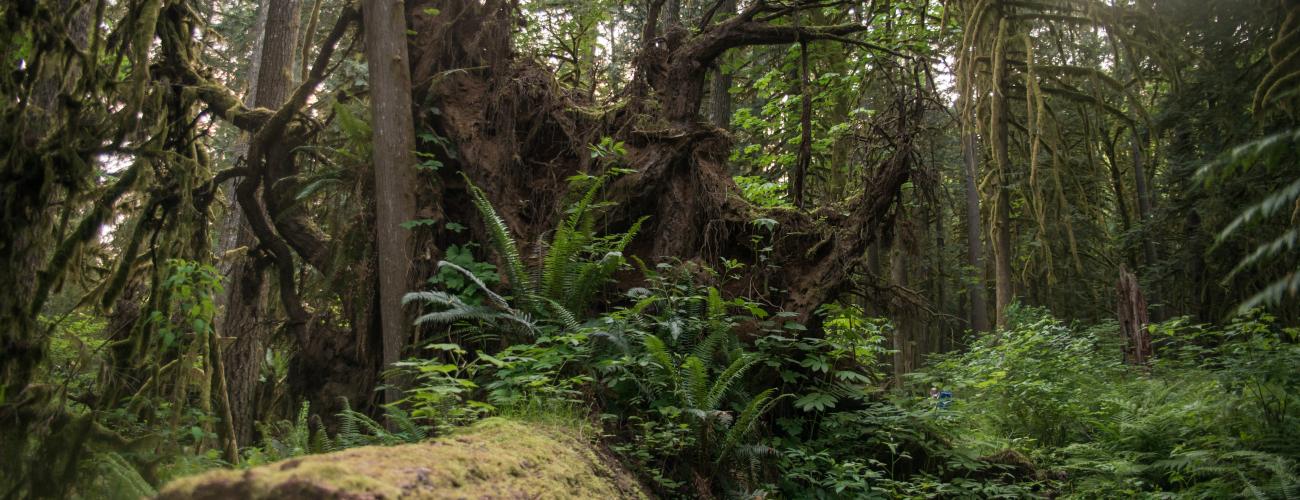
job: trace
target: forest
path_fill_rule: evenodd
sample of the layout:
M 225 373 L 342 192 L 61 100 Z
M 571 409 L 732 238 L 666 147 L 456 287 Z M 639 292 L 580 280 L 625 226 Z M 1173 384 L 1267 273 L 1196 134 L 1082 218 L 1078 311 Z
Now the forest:
M 1300 498 L 1300 35 L 1300 0 L 9 0 L 0 8 L 0 498 L 279 498 Z

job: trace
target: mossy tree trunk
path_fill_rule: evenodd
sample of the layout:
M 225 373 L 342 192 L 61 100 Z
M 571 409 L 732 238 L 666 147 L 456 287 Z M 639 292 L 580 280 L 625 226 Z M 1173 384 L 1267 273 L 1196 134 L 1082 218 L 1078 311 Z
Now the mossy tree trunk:
M 1012 255 L 1010 201 L 1010 181 L 1011 169 L 1008 146 L 1009 93 L 1006 42 L 1008 38 L 1008 21 L 1001 17 L 997 22 L 997 35 L 992 68 L 993 80 L 993 93 L 990 111 L 990 130 L 995 177 L 994 211 L 992 224 L 994 249 L 996 324 L 999 328 L 1006 326 L 1006 310 L 1014 300 L 1013 279 L 1011 265 Z

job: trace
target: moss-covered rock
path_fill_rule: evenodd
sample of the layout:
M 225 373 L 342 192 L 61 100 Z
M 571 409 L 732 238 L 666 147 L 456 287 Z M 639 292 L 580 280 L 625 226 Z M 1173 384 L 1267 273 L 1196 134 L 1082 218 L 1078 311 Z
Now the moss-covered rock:
M 291 459 L 246 470 L 221 470 L 176 480 L 160 491 L 159 499 L 296 498 L 379 499 L 457 498 L 474 499 L 503 498 L 646 498 L 633 477 L 588 442 L 561 429 L 493 418 L 442 438 L 423 443 L 387 447 L 373 446 Z

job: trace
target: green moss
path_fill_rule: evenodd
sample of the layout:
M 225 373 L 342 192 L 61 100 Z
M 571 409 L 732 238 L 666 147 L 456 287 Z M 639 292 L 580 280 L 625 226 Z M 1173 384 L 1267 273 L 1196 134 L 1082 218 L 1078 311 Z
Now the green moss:
M 430 442 L 390 447 L 371 446 L 283 461 L 245 471 L 223 470 L 180 479 L 163 488 L 160 498 L 441 498 L 645 498 L 634 479 L 609 458 L 597 452 L 591 444 L 557 427 L 524 423 L 494 417 L 459 432 Z

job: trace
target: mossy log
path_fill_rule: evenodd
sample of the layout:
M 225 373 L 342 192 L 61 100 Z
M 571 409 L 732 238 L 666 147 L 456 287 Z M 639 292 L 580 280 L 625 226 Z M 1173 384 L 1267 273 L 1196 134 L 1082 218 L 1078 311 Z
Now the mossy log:
M 291 459 L 246 470 L 219 470 L 176 480 L 162 490 L 158 499 L 270 499 L 303 499 L 336 498 L 340 499 L 503 498 L 647 498 L 634 478 L 586 440 L 554 427 L 525 424 L 495 417 L 442 438 L 422 443 L 387 447 L 371 446 Z

